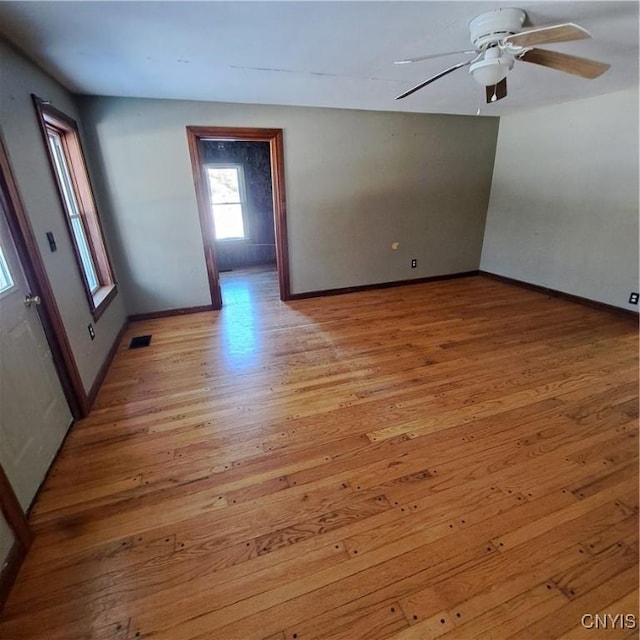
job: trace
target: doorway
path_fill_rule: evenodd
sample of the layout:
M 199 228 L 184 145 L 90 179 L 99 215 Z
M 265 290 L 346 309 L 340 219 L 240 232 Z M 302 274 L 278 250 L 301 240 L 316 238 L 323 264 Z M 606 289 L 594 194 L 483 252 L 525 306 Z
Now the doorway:
M 0 133 L 0 203 L 2 207 L 0 214 L 8 225 L 6 236 L 15 247 L 17 260 L 29 286 L 29 292 L 39 298 L 40 303 L 35 306 L 57 374 L 69 408 L 74 418 L 78 419 L 83 417 L 89 412 L 89 401 L 84 389 L 60 313 L 57 306 L 30 222 L 24 209 L 16 181 L 13 174 L 4 142 Z
M 0 326 L 0 415 L 0 609 L 28 548 L 31 537 L 25 516 L 72 422 L 74 415 L 79 415 L 81 408 L 60 352 L 53 318 L 57 310 L 27 217 L 23 209 L 4 146 L 0 137 L 0 315 L 2 319 Z
M 38 309 L 42 299 L 33 294 L 9 230 L 5 208 L 0 197 L 0 317 L 0 405 L 2 409 L 0 417 L 0 462 L 22 507 L 26 511 L 31 504 L 72 421 L 72 415 L 65 397 L 40 320 Z
M 227 128 L 223 127 L 187 127 L 187 133 L 211 297 L 214 309 L 222 309 L 223 299 L 220 284 L 220 273 L 229 271 L 235 264 L 248 269 L 275 259 L 278 280 L 280 299 L 284 301 L 290 299 L 290 292 L 284 180 L 283 136 L 282 129 Z M 247 176 L 246 159 L 255 155 L 255 163 L 263 162 L 264 153 L 268 155 L 270 178 L 271 220 L 243 214 L 243 200 L 246 196 Z M 259 149 L 249 152 L 250 147 L 242 143 L 266 143 L 263 152 Z M 256 199 L 264 198 L 267 190 L 263 189 Z M 256 175 L 250 179 L 264 180 Z

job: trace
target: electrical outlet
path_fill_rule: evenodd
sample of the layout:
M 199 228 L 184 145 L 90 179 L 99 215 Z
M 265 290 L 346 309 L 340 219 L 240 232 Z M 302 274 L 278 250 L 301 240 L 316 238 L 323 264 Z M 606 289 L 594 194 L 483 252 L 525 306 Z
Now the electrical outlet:
M 412 259 L 411 262 L 411 268 L 416 268 L 417 266 L 417 259 Z
M 628 303 L 637 305 L 639 301 L 639 293 L 637 292 L 632 292 L 629 297 Z
M 89 324 L 88 326 L 88 330 L 91 340 L 94 340 L 95 338 L 95 332 L 94 328 L 92 324 Z

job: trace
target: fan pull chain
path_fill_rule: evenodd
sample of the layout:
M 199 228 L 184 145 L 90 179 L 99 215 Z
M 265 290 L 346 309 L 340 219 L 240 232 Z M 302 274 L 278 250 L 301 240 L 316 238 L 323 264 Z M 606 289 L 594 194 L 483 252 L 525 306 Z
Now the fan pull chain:
M 498 84 L 494 85 L 494 90 L 493 94 L 490 99 L 490 100 L 492 103 L 497 101 L 497 85 Z

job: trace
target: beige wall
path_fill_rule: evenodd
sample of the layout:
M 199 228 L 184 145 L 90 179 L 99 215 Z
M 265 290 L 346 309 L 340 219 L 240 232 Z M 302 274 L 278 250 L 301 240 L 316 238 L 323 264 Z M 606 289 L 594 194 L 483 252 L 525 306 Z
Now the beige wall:
M 629 292 L 638 291 L 638 191 L 638 90 L 633 89 L 501 118 L 492 187 L 482 256 L 481 269 L 624 308 L 638 310 L 638 306 L 628 304 Z
M 23 202 L 31 223 L 66 330 L 85 390 L 90 389 L 125 319 L 125 314 L 121 295 L 117 296 L 97 322 L 93 320 L 85 294 L 53 178 L 51 172 L 31 97 L 32 93 L 51 101 L 52 105 L 77 120 L 78 116 L 72 96 L 49 76 L 0 40 L 0 126 Z M 58 249 L 54 254 L 49 249 L 45 234 L 50 231 L 54 233 Z M 87 328 L 89 323 L 95 324 L 96 340 L 91 342 Z
M 347 287 L 475 270 L 479 263 L 494 155 L 497 119 L 197 102 L 90 97 L 79 100 L 92 155 L 104 179 L 104 194 L 117 229 L 116 249 L 129 314 L 210 303 L 185 125 L 268 127 L 284 129 L 285 162 L 291 284 L 293 293 Z M 411 258 L 418 259 L 418 269 L 410 269 Z M 390 250 L 393 242 L 401 243 L 397 251 Z

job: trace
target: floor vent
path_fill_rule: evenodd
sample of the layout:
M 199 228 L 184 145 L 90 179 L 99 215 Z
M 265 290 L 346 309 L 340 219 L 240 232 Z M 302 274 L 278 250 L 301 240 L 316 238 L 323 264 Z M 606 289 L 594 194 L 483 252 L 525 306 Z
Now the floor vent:
M 129 345 L 129 349 L 133 349 L 145 347 L 149 346 L 151 341 L 152 335 L 144 335 L 142 336 L 137 336 L 132 338 Z

